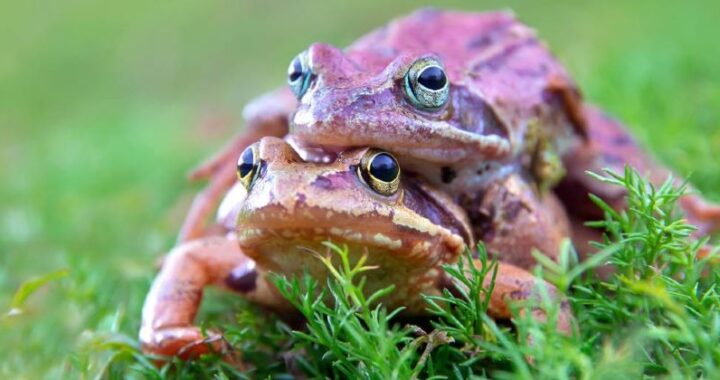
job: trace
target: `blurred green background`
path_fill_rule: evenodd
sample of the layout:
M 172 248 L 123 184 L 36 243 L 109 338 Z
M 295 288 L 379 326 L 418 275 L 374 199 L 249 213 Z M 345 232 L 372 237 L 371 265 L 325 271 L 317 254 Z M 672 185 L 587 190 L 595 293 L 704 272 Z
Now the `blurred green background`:
M 134 339 L 142 300 L 154 273 L 154 262 L 171 244 L 197 185 L 188 185 L 183 177 L 189 168 L 221 146 L 242 124 L 239 112 L 248 100 L 285 83 L 286 66 L 294 55 L 316 40 L 344 46 L 364 33 L 422 4 L 405 1 L 186 1 L 158 2 L 131 0 L 122 2 L 66 1 L 1 2 L 0 11 L 0 315 L 7 313 L 12 295 L 24 280 L 66 267 L 70 275 L 43 288 L 29 299 L 21 316 L 0 318 L 0 378 L 63 377 L 83 337 L 94 331 L 117 330 Z M 527 23 L 535 27 L 577 79 L 588 98 L 627 122 L 644 145 L 715 200 L 720 200 L 720 32 L 720 1 L 709 0 L 680 2 L 652 1 L 531 1 L 453 1 L 436 5 L 473 10 L 511 8 Z

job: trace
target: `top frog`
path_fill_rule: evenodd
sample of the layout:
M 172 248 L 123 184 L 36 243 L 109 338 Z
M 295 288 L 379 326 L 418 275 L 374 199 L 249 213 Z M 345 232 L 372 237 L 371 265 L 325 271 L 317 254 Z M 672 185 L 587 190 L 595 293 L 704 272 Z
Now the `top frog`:
M 465 207 L 474 225 L 489 217 L 479 208 L 487 186 L 511 175 L 523 178 L 527 187 L 538 190 L 538 196 L 561 181 L 558 193 L 570 213 L 585 219 L 594 211 L 587 201 L 587 193 L 592 192 L 620 206 L 623 195 L 592 181 L 584 172 L 608 167 L 619 169 L 628 162 L 655 180 L 664 179 L 668 171 L 657 166 L 640 150 L 622 127 L 593 108 L 583 105 L 579 92 L 563 67 L 558 63 L 531 29 L 520 23 L 509 13 L 466 13 L 425 9 L 396 20 L 360 39 L 343 51 L 325 44 L 315 43 L 291 61 L 288 71 L 289 86 L 260 98 L 246 107 L 247 128 L 218 155 L 194 173 L 193 178 L 212 177 L 211 184 L 197 199 L 181 232 L 182 241 L 202 234 L 202 223 L 213 210 L 216 202 L 234 182 L 235 159 L 246 146 L 264 136 L 286 136 L 307 161 L 331 161 L 337 153 L 350 147 L 371 146 L 395 153 L 403 167 L 421 174 L 453 196 Z M 682 203 L 690 220 L 704 231 L 712 230 L 720 220 L 720 209 L 694 196 L 687 196 Z

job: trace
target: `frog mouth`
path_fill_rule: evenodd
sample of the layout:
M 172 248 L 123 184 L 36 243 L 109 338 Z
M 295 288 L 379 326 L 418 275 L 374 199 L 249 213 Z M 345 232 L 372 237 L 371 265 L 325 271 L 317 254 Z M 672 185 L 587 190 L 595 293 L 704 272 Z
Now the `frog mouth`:
M 412 158 L 433 165 L 457 164 L 475 161 L 481 158 L 485 160 L 504 160 L 514 155 L 509 124 L 481 94 L 465 85 L 454 86 L 452 100 L 444 110 L 430 112 L 398 101 L 396 92 L 393 88 L 394 84 L 382 80 L 374 90 L 352 88 L 348 89 L 333 88 L 331 97 L 316 98 L 311 101 L 300 104 L 290 119 L 290 129 L 294 138 L 294 146 L 311 150 L 326 150 L 337 151 L 349 148 L 370 146 L 390 152 L 400 157 Z
M 328 242 L 340 247 L 348 247 L 349 251 L 361 252 L 368 255 L 372 261 L 399 266 L 411 266 L 419 268 L 426 268 L 453 261 L 465 247 L 464 239 L 448 230 L 425 235 L 420 231 L 376 220 L 364 220 L 355 216 L 350 223 L 338 223 L 337 214 L 333 220 L 306 220 L 301 223 L 294 219 L 252 217 L 246 215 L 238 225 L 237 236 L 239 244 L 245 254 L 268 267 L 284 271 L 303 266 L 310 254 L 323 254 L 328 251 Z
M 444 256 L 443 248 L 437 246 L 442 244 L 451 247 L 455 245 L 456 241 L 448 242 L 432 240 L 446 240 L 441 237 L 437 239 L 421 240 L 390 235 L 380 232 L 332 227 L 327 228 L 319 227 L 305 228 L 249 228 L 238 231 L 238 240 L 242 248 L 253 250 L 253 248 L 270 246 L 281 247 L 297 246 L 309 251 L 324 251 L 325 243 L 331 243 L 339 246 L 348 245 L 360 247 L 371 252 L 382 251 L 410 258 L 414 257 L 420 260 L 425 256 Z
M 327 257 L 337 264 L 330 243 L 343 250 L 347 250 L 351 262 L 356 263 L 362 259 L 366 265 L 374 268 L 370 276 L 376 284 L 387 281 L 396 285 L 424 275 L 450 258 L 443 258 L 438 250 L 433 250 L 430 243 L 414 252 L 397 239 L 383 234 L 371 234 L 354 230 L 342 230 L 335 227 L 327 228 L 313 228 L 249 229 L 238 234 L 238 241 L 244 253 L 257 262 L 259 266 L 275 273 L 292 274 L 307 273 L 317 279 L 325 278 L 328 274 L 327 269 L 320 258 Z
M 455 260 L 457 255 L 465 248 L 462 242 L 454 248 L 444 247 L 433 249 L 431 241 L 415 252 L 407 247 L 407 241 L 401 241 L 395 236 L 380 234 L 355 229 L 351 230 L 325 226 L 301 228 L 293 227 L 255 227 L 238 230 L 238 242 L 243 252 L 265 271 L 296 278 L 308 275 L 323 286 L 332 275 L 328 265 L 328 261 L 338 270 L 342 264 L 339 257 L 327 243 L 329 242 L 347 252 L 347 260 L 354 266 L 361 262 L 368 270 L 363 272 L 364 289 L 369 295 L 391 285 L 398 290 L 383 298 L 383 302 L 391 308 L 402 306 L 409 313 L 422 313 L 425 309 L 426 305 L 418 295 L 433 292 L 437 285 L 443 279 L 440 264 Z

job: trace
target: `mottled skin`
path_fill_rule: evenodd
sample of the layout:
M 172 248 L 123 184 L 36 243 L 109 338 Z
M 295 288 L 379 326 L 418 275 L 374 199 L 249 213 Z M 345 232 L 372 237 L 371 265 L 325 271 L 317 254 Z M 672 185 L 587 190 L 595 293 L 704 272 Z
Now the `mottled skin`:
M 437 294 L 452 283 L 439 266 L 459 260 L 466 245 L 473 245 L 475 241 L 465 212 L 445 195 L 420 178 L 402 172 L 397 193 L 384 196 L 371 189 L 360 177 L 357 168 L 368 148 L 347 150 L 330 163 L 306 163 L 284 140 L 266 137 L 254 146 L 261 163 L 258 172 L 248 189 L 238 184 L 227 195 L 218 212 L 218 224 L 229 232 L 224 236 L 209 236 L 182 244 L 169 254 L 145 301 L 140 339 L 145 352 L 164 355 L 176 355 L 186 358 L 224 347 L 220 333 L 211 330 L 206 338 L 193 323 L 204 289 L 207 285 L 219 285 L 255 302 L 281 310 L 289 310 L 290 306 L 267 279 L 268 271 L 294 276 L 306 271 L 324 282 L 327 270 L 314 254 L 328 252 L 323 242 L 328 240 L 349 247 L 354 259 L 363 254 L 368 256 L 367 265 L 378 266 L 367 274 L 367 290 L 372 291 L 394 284 L 395 291 L 381 301 L 390 308 L 405 306 L 407 314 L 416 315 L 426 312 L 420 294 Z M 536 298 L 537 280 L 524 268 L 509 263 L 501 258 L 489 309 L 490 314 L 498 318 L 509 318 L 511 302 Z M 563 304 L 557 328 L 569 334 L 571 317 L 566 302 L 557 300 Z M 518 210 L 508 223 L 518 228 L 547 219 L 527 218 Z M 488 244 L 501 252 L 518 244 L 497 238 Z M 548 242 L 538 240 L 524 242 L 525 256 L 529 256 L 532 248 L 546 246 Z M 518 193 L 507 198 L 524 196 L 523 191 L 510 184 L 502 187 Z M 566 223 L 561 212 L 556 219 L 546 223 Z M 540 310 L 535 310 L 535 318 L 545 318 Z M 551 295 L 556 294 L 551 286 L 547 285 Z M 549 228 L 535 224 L 534 228 Z
M 600 211 L 592 205 L 586 194 L 591 193 L 601 195 L 605 201 L 617 208 L 623 207 L 625 194 L 622 189 L 599 182 L 584 174 L 587 170 L 599 173 L 606 167 L 622 174 L 625 165 L 629 165 L 648 177 L 653 184 L 661 184 L 672 175 L 678 185 L 682 183 L 682 178 L 675 175 L 669 169 L 658 164 L 646 154 L 642 152 L 634 138 L 626 131 L 621 123 L 596 107 L 585 105 L 583 110 L 588 126 L 589 139 L 566 161 L 565 166 L 568 174 L 555 190 L 558 195 L 572 210 L 574 216 L 585 220 L 602 218 Z M 717 232 L 720 227 L 720 207 L 705 200 L 694 189 L 690 188 L 691 193 L 681 198 L 679 203 L 691 223 L 697 227 L 696 236 L 701 236 Z
M 261 97 L 245 109 L 246 128 L 217 155 L 193 173 L 193 178 L 211 178 L 210 186 L 197 197 L 180 234 L 181 242 L 202 235 L 205 221 L 234 179 L 234 159 L 249 144 L 264 136 L 286 136 L 307 160 L 326 161 L 350 147 L 372 146 L 392 152 L 406 169 L 419 173 L 467 208 L 482 204 L 487 190 L 513 177 L 540 197 L 560 181 L 560 200 L 575 220 L 597 214 L 597 209 L 586 200 L 589 191 L 622 206 L 622 194 L 613 188 L 596 183 L 585 174 L 586 169 L 596 171 L 606 166 L 621 170 L 626 162 L 635 165 L 657 183 L 665 178 L 668 170 L 653 163 L 620 124 L 603 116 L 597 109 L 584 105 L 580 93 L 566 72 L 531 29 L 517 21 L 511 13 L 467 13 L 425 9 L 396 20 L 370 33 L 343 50 L 324 44 L 315 43 L 306 50 L 311 76 L 307 90 L 298 100 L 287 87 Z M 434 111 L 420 110 L 408 102 L 402 79 L 412 63 L 422 57 L 433 57 L 442 63 L 449 82 L 450 94 L 448 103 Z M 684 197 L 681 203 L 689 219 L 704 232 L 715 230 L 720 223 L 720 208 L 695 195 Z M 466 208 L 473 224 L 485 223 L 482 209 Z

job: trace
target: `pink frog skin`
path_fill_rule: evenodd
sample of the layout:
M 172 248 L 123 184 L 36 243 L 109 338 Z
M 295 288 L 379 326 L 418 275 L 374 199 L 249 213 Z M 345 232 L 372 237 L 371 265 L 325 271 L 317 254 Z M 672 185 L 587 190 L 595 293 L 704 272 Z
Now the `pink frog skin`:
M 292 308 L 268 279 L 269 272 L 290 276 L 308 273 L 324 284 L 328 275 L 327 269 L 316 256 L 327 251 L 323 243 L 329 241 L 348 247 L 353 261 L 364 255 L 367 265 L 376 266 L 366 276 L 366 291 L 371 292 L 393 285 L 395 290 L 379 302 L 391 309 L 402 306 L 406 315 L 425 315 L 427 306 L 421 295 L 436 295 L 453 284 L 441 266 L 457 262 L 466 246 L 475 246 L 475 239 L 465 212 L 440 191 L 420 177 L 402 171 L 396 159 L 387 152 L 371 148 L 350 149 L 339 154 L 335 160 L 325 163 L 307 162 L 283 139 L 267 137 L 245 149 L 237 162 L 238 181 L 228 193 L 219 208 L 217 223 L 224 233 L 220 235 L 210 235 L 181 244 L 169 253 L 145 301 L 140 338 L 144 352 L 186 358 L 225 348 L 220 331 L 204 333 L 194 322 L 205 287 L 214 285 L 228 290 L 249 300 L 287 314 L 292 313 Z M 489 248 L 504 252 L 510 247 L 523 247 L 524 251 L 516 257 L 504 256 L 499 262 L 488 313 L 498 319 L 510 319 L 512 302 L 537 300 L 539 282 L 529 271 L 528 258 L 535 246 L 556 250 L 560 240 L 544 233 L 550 230 L 567 230 L 567 219 L 557 203 L 536 205 L 538 216 L 524 217 L 518 213 L 503 222 L 508 230 L 517 229 L 532 232 L 526 235 L 510 234 L 504 239 L 496 239 Z M 566 333 L 571 333 L 571 312 L 567 302 L 559 298 L 552 285 L 546 284 L 548 295 L 561 305 L 555 328 Z M 546 315 L 539 309 L 531 309 L 534 318 L 544 319 Z M 515 186 L 511 181 L 493 191 L 507 191 Z
M 504 203 L 492 197 L 505 192 L 488 190 L 501 187 L 513 177 L 511 193 L 528 195 L 509 204 L 512 212 L 531 215 L 526 203 L 543 203 L 547 194 L 555 192 L 574 220 L 583 221 L 601 214 L 588 200 L 589 191 L 622 208 L 623 193 L 589 178 L 584 172 L 609 168 L 621 171 L 627 162 L 656 182 L 664 180 L 669 171 L 656 164 L 640 149 L 622 125 L 584 102 L 572 79 L 531 29 L 506 12 L 474 13 L 422 9 L 367 34 L 343 50 L 323 43 L 312 44 L 291 61 L 288 71 L 288 86 L 258 98 L 245 108 L 246 128 L 222 150 L 192 174 L 193 179 L 210 178 L 210 185 L 196 198 L 180 234 L 180 242 L 204 235 L 206 221 L 235 178 L 234 160 L 248 145 L 263 136 L 285 137 L 306 161 L 331 162 L 342 151 L 355 147 L 374 147 L 393 153 L 406 171 L 419 174 L 446 193 L 466 210 L 478 238 L 490 243 L 498 234 L 483 227 L 508 210 L 486 206 Z M 713 232 L 720 224 L 720 208 L 695 195 L 687 195 L 680 201 L 690 222 L 699 227 L 698 235 Z

